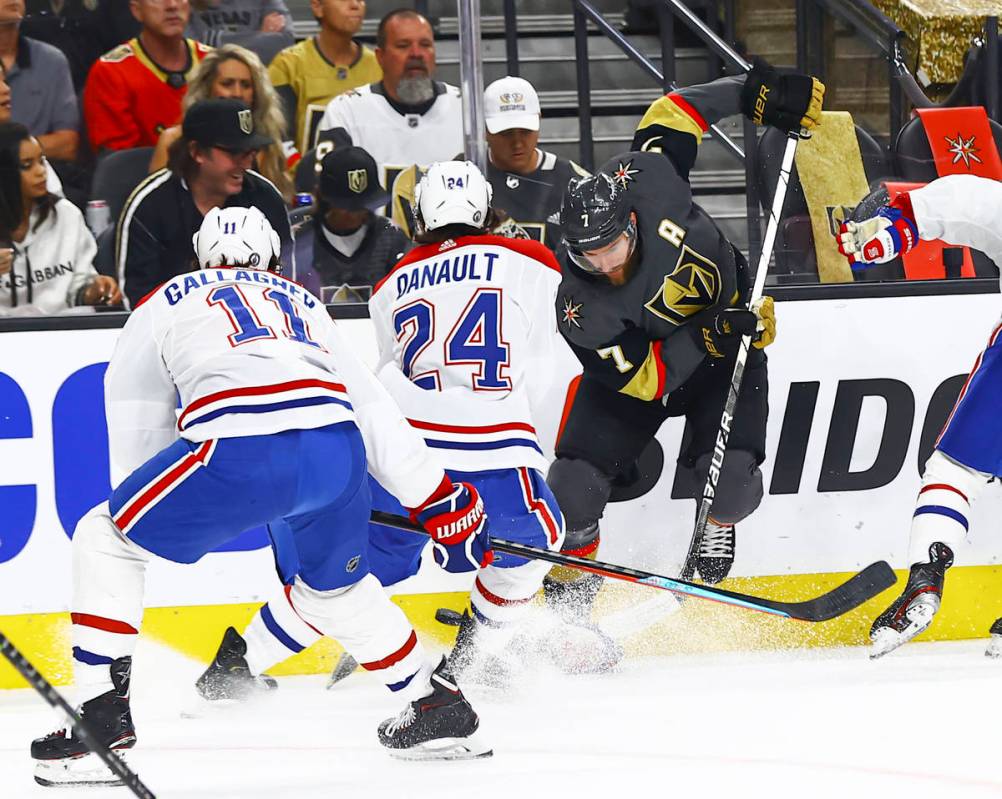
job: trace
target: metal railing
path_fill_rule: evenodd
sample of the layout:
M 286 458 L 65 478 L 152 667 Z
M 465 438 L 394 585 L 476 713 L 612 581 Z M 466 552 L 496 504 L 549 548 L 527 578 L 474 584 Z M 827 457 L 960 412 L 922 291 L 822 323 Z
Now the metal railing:
M 578 107 L 580 161 L 588 170 L 594 170 L 594 145 L 592 129 L 591 85 L 588 52 L 588 22 L 592 23 L 602 35 L 611 41 L 648 76 L 657 81 L 665 92 L 677 89 L 674 79 L 674 20 L 676 16 L 700 38 L 712 54 L 736 71 L 744 72 L 751 66 L 687 7 L 679 0 L 659 0 L 658 7 L 661 29 L 662 70 L 620 34 L 588 0 L 571 0 L 573 5 Z M 722 144 L 726 151 L 742 162 L 745 174 L 749 253 L 755 260 L 761 245 L 760 209 L 755 177 L 757 169 L 757 136 L 753 124 L 744 119 L 744 150 L 716 125 L 710 125 L 710 135 Z
M 906 65 L 903 48 L 907 33 L 866 0 L 796 0 L 796 15 L 797 66 L 800 71 L 813 73 L 823 80 L 825 71 L 823 18 L 814 11 L 821 10 L 849 25 L 852 29 L 884 57 L 887 63 L 889 90 L 889 122 L 890 142 L 894 142 L 910 113 L 905 101 L 915 108 L 949 107 L 967 93 L 979 67 L 977 58 L 971 58 L 951 94 L 942 102 L 935 102 L 928 97 Z M 998 18 L 993 16 L 985 19 L 983 47 L 985 78 L 985 108 L 989 117 L 998 121 L 1000 112 L 999 81 Z

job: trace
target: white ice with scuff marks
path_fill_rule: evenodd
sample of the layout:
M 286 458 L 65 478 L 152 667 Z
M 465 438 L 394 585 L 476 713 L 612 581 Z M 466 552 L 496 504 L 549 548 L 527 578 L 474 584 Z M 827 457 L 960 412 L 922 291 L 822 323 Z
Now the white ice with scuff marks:
M 133 706 L 140 742 L 131 762 L 158 797 L 253 798 L 423 797 L 467 799 L 604 798 L 714 799 L 718 797 L 906 799 L 1002 796 L 998 724 L 1002 707 L 1002 662 L 983 657 L 984 641 L 908 645 L 880 662 L 869 662 L 863 649 L 685 656 L 634 661 L 605 677 L 566 678 L 541 670 L 509 694 L 469 689 L 496 755 L 490 760 L 459 763 L 404 763 L 390 759 L 376 742 L 375 726 L 400 708 L 398 702 L 366 674 L 355 674 L 333 691 L 324 691 L 324 677 L 282 678 L 279 693 L 245 706 L 195 719 L 180 719 L 179 709 L 191 706 L 190 686 L 201 666 L 152 643 L 142 642 L 136 655 Z M 126 788 L 46 789 L 32 783 L 29 739 L 54 728 L 52 713 L 32 691 L 0 691 L 0 798 L 67 797 L 129 799 Z

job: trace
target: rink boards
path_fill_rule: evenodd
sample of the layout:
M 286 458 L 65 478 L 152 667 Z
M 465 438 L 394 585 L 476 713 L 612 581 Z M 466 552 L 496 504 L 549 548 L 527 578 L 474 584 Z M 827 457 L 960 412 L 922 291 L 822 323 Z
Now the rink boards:
M 765 481 L 767 494 L 758 513 L 740 526 L 733 588 L 778 598 L 805 598 L 819 593 L 873 560 L 888 559 L 896 568 L 904 564 L 910 520 L 920 469 L 964 379 L 1002 310 L 997 293 L 962 295 L 785 300 L 778 305 L 779 337 L 770 350 L 770 414 Z M 0 332 L 0 616 L 0 627 L 57 682 L 68 682 L 69 537 L 79 516 L 107 495 L 109 484 L 101 380 L 118 334 L 117 328 Z M 144 632 L 195 658 L 208 659 L 227 624 L 241 625 L 276 587 L 271 560 L 260 531 L 250 531 L 231 545 L 231 551 L 210 554 L 192 567 L 155 562 L 148 571 Z M 609 507 L 603 525 L 602 559 L 670 574 L 677 569 L 687 544 L 695 505 L 675 488 L 675 463 L 683 430 L 682 420 L 670 420 L 659 433 L 658 446 L 645 455 L 642 480 Z M 624 635 L 628 648 L 647 652 L 858 643 L 889 594 L 845 618 L 815 627 L 693 602 L 680 614 Z M 937 638 L 981 637 L 1002 610 L 1002 493 L 993 483 L 974 508 L 968 547 L 957 553 L 958 566 L 949 573 L 945 606 L 927 636 Z M 435 607 L 461 607 L 470 580 L 426 566 L 419 575 L 396 588 L 395 596 L 421 631 L 445 643 L 451 631 L 431 620 Z M 541 434 L 552 443 L 575 366 L 570 356 L 556 368 L 549 418 L 540 421 Z M 331 665 L 336 647 L 324 643 L 281 665 L 280 674 L 324 670 Z M 656 594 L 644 588 L 615 586 L 604 592 L 598 612 L 611 613 Z M 374 360 L 376 347 L 367 318 L 339 322 L 359 352 Z M 12 671 L 0 665 L 0 688 L 20 684 Z

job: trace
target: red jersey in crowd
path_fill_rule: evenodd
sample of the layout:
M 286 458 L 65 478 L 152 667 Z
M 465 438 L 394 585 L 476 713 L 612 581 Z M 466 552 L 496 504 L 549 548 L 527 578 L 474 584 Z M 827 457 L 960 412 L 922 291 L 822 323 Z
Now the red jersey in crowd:
M 94 152 L 155 145 L 161 132 L 167 127 L 178 124 L 181 118 L 181 105 L 188 82 L 201 59 L 212 49 L 194 40 L 185 40 L 189 52 L 188 63 L 184 71 L 169 73 L 154 62 L 144 50 L 137 37 L 104 54 L 91 68 L 84 90 L 83 105 L 88 137 Z

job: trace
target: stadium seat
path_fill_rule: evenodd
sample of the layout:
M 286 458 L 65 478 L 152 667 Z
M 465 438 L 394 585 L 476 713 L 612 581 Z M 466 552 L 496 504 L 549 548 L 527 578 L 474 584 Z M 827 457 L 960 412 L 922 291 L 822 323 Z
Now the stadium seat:
M 117 220 L 131 192 L 149 173 L 149 166 L 154 147 L 140 147 L 131 149 L 109 152 L 100 158 L 96 167 L 90 193 L 90 200 L 103 200 L 108 203 L 110 214 L 113 221 Z
M 926 183 L 936 179 L 938 175 L 931 148 L 920 118 L 916 115 L 902 127 L 893 147 L 893 155 L 896 167 L 894 172 L 906 181 Z M 996 148 L 1002 154 L 1002 125 L 988 118 Z
M 777 283 L 799 282 L 817 282 L 817 271 L 813 233 L 806 200 L 794 165 L 786 197 L 784 212 L 778 232 L 774 251 L 776 264 Z M 759 140 L 756 185 L 764 212 L 769 214 L 787 136 L 775 128 L 766 128 Z M 855 130 L 867 181 L 872 183 L 890 174 L 889 162 L 883 147 L 869 134 L 857 125 Z

